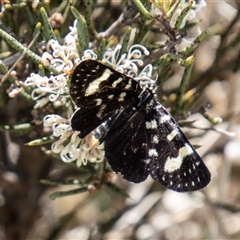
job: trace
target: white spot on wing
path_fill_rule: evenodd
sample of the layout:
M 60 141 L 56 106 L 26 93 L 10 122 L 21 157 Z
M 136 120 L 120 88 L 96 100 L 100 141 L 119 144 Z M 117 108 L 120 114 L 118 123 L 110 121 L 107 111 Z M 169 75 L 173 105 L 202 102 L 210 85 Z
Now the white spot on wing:
M 124 101 L 124 97 L 126 96 L 126 92 L 122 92 L 119 96 L 119 97 L 118 101 L 121 101 L 119 102 Z
M 116 87 L 118 83 L 122 82 L 123 79 L 121 78 L 119 78 L 112 83 L 112 87 L 116 88 L 114 87 Z
M 114 97 L 113 93 L 112 95 L 110 95 L 109 94 L 108 99 L 112 99 Z
M 172 138 L 173 140 L 178 133 L 178 130 L 174 129 L 167 137 L 168 140 L 171 141 L 172 141 Z
M 113 72 L 109 69 L 106 69 L 102 75 L 103 76 L 101 76 L 90 83 L 88 87 L 85 92 L 85 96 L 88 96 L 93 94 L 98 91 L 100 83 L 107 80 L 112 73 Z
M 151 122 L 146 121 L 146 123 L 145 124 L 147 129 L 150 129 L 151 127 Z
M 181 168 L 181 166 L 185 157 L 192 154 L 193 152 L 192 148 L 186 143 L 184 147 L 180 148 L 179 151 L 178 156 L 176 158 L 172 158 L 168 157 L 165 163 L 164 167 L 164 171 L 171 173 Z
M 135 154 L 137 152 L 138 148 L 133 148 L 132 150 Z
M 151 157 L 153 157 L 151 156 L 157 157 L 158 155 L 157 151 L 155 150 L 157 149 L 149 149 L 148 153 L 150 158 Z
M 152 140 L 154 144 L 155 143 L 158 143 L 159 141 L 159 139 L 157 135 L 154 135 Z
M 147 164 L 149 164 L 151 160 L 152 159 L 146 159 L 143 161 Z
M 132 80 L 130 78 L 128 82 L 128 83 L 125 87 L 125 89 L 127 89 L 131 88 L 132 84 Z
M 146 121 L 146 128 L 149 129 L 156 129 L 157 127 L 157 123 L 155 119 L 153 120 L 149 121 L 151 122 Z
M 106 107 L 106 105 L 101 105 L 99 112 L 97 113 L 97 117 L 100 118 L 102 117 L 102 113 L 103 111 Z
M 97 101 L 96 106 L 100 106 L 102 103 L 102 99 L 100 98 L 95 99 L 96 103 Z
M 166 114 L 160 118 L 159 122 L 162 124 L 170 120 L 171 118 L 171 116 Z

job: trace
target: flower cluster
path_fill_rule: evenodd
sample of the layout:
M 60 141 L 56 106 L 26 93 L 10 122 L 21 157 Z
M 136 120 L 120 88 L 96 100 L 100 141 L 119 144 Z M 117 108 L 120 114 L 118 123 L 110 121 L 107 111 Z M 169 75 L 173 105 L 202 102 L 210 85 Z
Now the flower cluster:
M 36 103 L 34 107 L 35 109 L 40 108 L 50 102 L 55 107 L 64 106 L 69 109 L 67 115 L 70 118 L 73 112 L 72 105 L 69 95 L 69 76 L 77 64 L 82 60 L 90 58 L 92 59 L 96 59 L 96 54 L 91 50 L 86 50 L 82 58 L 80 60 L 76 44 L 77 35 L 76 26 L 76 20 L 73 27 L 70 27 L 70 33 L 65 37 L 65 41 L 63 45 L 61 45 L 55 40 L 49 41 L 47 48 L 49 50 L 42 55 L 42 63 L 46 66 L 50 64 L 60 73 L 57 75 L 52 75 L 49 77 L 33 73 L 25 80 L 25 86 L 32 88 L 31 97 Z M 89 141 L 89 137 L 82 139 L 78 138 L 79 133 L 72 130 L 69 120 L 57 115 L 52 114 L 44 116 L 43 123 L 44 127 L 52 129 L 53 135 L 59 139 L 52 144 L 52 152 L 60 155 L 61 159 L 65 162 L 69 162 L 76 161 L 76 166 L 86 165 L 88 161 L 92 162 L 101 161 L 104 159 L 103 152 L 103 146 L 99 146 L 95 147 L 90 145 Z
M 78 136 L 79 132 L 76 131 L 74 132 L 71 127 L 68 120 L 58 115 L 53 115 L 48 115 L 43 119 L 44 127 L 52 128 L 53 135 L 59 139 L 52 144 L 52 151 L 55 153 L 60 155 L 61 159 L 65 162 L 69 162 L 76 161 L 76 165 L 79 167 L 82 165 L 86 165 L 88 161 L 93 162 L 103 161 L 104 155 L 103 146 L 101 145 L 94 147 L 91 146 L 90 135 L 83 139 L 80 139 Z
M 156 80 L 152 79 L 153 75 L 153 68 L 152 64 L 149 64 L 144 67 L 140 72 L 138 69 L 144 65 L 143 57 L 149 55 L 149 51 L 143 45 L 137 44 L 134 45 L 129 48 L 128 53 L 125 53 L 120 56 L 119 56 L 122 46 L 123 45 L 119 44 L 114 48 L 116 49 L 106 51 L 104 55 L 103 56 L 103 62 L 108 63 L 106 64 L 114 68 L 118 71 L 127 75 L 133 78 L 140 83 L 141 87 L 144 89 L 148 87 L 152 90 L 154 90 L 156 86 L 155 85 L 155 81 Z
M 67 97 L 68 90 L 66 76 L 63 75 L 65 74 L 60 74 L 56 76 L 52 76 L 48 77 L 44 76 L 39 76 L 41 75 L 33 73 L 26 79 L 25 83 L 25 87 L 26 86 L 33 88 L 31 95 L 32 99 L 36 102 L 34 109 L 42 107 L 48 103 L 49 101 L 53 103 L 55 107 L 65 105 L 67 101 Z

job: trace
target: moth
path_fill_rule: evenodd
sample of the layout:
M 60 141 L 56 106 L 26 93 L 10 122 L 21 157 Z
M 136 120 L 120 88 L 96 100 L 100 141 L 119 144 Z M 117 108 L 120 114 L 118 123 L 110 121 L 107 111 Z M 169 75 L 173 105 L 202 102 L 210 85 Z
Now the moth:
M 181 130 L 177 123 L 167 110 L 155 98 L 152 89 L 147 87 L 143 88 L 138 81 L 107 66 L 95 60 L 89 59 L 79 63 L 74 70 L 71 77 L 70 92 L 70 96 L 78 108 L 71 119 L 71 123 L 72 129 L 80 132 L 79 137 L 83 138 L 92 132 L 100 143 L 104 142 L 105 156 L 113 171 L 122 174 L 123 178 L 131 182 L 138 183 L 144 181 L 149 175 L 156 181 L 160 183 L 167 188 L 179 192 L 184 192 L 198 190 L 206 186 L 210 181 L 211 176 L 209 171 L 202 160 Z

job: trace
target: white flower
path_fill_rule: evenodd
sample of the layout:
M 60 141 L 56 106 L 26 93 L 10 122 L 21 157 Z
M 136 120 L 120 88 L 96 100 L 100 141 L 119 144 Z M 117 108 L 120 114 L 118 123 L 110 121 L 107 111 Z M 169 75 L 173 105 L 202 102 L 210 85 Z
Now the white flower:
M 145 56 L 149 55 L 149 51 L 143 46 L 139 44 L 134 45 L 130 47 L 128 53 L 125 53 L 120 56 L 119 56 L 122 46 L 121 44 L 118 44 L 115 48 L 114 50 L 109 50 L 104 53 L 103 60 L 105 62 L 112 67 L 116 69 L 116 70 L 129 76 L 134 77 L 138 76 L 138 68 L 143 65 L 143 59 L 142 61 L 143 56 Z
M 67 101 L 65 100 L 59 100 L 59 96 L 61 95 L 61 98 L 68 98 L 68 93 L 69 89 L 68 89 L 66 76 L 64 74 L 60 74 L 56 76 L 52 76 L 48 77 L 37 74 L 32 73 L 26 80 L 24 84 L 28 86 L 33 88 L 31 95 L 32 99 L 37 102 L 34 108 L 38 108 L 43 106 L 49 102 L 54 102 L 57 100 L 63 104 Z
M 150 88 L 154 92 L 156 87 L 155 85 L 155 81 L 152 77 L 153 68 L 151 64 L 146 65 L 140 73 L 139 74 L 139 69 L 144 63 L 143 58 L 148 55 L 149 55 L 149 52 L 146 47 L 142 46 L 143 45 L 138 44 L 131 46 L 128 52 L 123 54 L 119 56 L 122 46 L 121 44 L 118 44 L 115 48 L 114 50 L 109 50 L 104 53 L 103 60 L 105 62 L 109 65 L 114 68 L 118 71 L 127 75 L 133 78 L 137 81 L 139 81 L 140 84 L 143 89 Z
M 70 33 L 66 36 L 70 35 L 75 36 L 77 36 L 77 30 L 76 23 L 77 25 L 77 20 L 75 20 L 72 28 L 70 25 L 69 30 L 70 28 Z
M 84 51 L 84 56 L 83 54 L 82 60 L 89 59 L 91 59 L 96 60 L 97 58 L 97 54 L 95 54 L 92 50 L 88 49 Z
M 72 41 L 66 41 L 64 45 L 60 45 L 57 40 L 50 40 L 48 44 L 49 46 L 52 50 L 52 54 L 47 53 L 43 54 L 43 55 L 42 59 L 44 63 L 48 61 L 56 68 L 58 72 L 65 72 L 73 70 L 74 64 L 73 60 L 74 61 L 79 58 L 78 52 L 77 50 L 76 43 L 71 40 L 73 39 L 69 37 L 66 39 Z
M 49 66 L 51 61 L 53 58 L 53 57 L 50 53 L 46 52 L 44 52 L 42 56 L 42 62 L 44 66 Z
M 147 87 L 149 89 L 155 94 L 157 86 L 156 87 L 156 83 L 157 75 L 155 80 L 154 78 L 153 80 L 152 76 L 153 70 L 153 66 L 150 64 L 149 64 L 144 67 L 144 68 L 139 74 L 138 76 L 134 78 L 135 80 L 139 82 L 143 90 L 144 88 L 144 91 Z
M 99 162 L 103 160 L 104 156 L 103 145 L 96 146 L 91 146 L 90 141 L 90 136 L 85 137 L 87 138 L 81 139 L 78 137 L 79 133 L 78 131 L 73 131 L 68 120 L 58 115 L 47 115 L 43 120 L 44 126 L 52 128 L 53 136 L 58 137 L 58 140 L 52 144 L 52 151 L 55 153 L 60 155 L 62 161 L 67 162 L 71 162 L 76 161 L 76 165 L 79 167 L 82 165 L 86 165 L 88 161 L 92 162 Z
M 69 122 L 62 117 L 58 115 L 50 114 L 52 115 L 46 115 L 43 120 L 44 127 L 51 127 L 55 124 L 61 124 L 62 122 L 66 122 L 64 123 Z

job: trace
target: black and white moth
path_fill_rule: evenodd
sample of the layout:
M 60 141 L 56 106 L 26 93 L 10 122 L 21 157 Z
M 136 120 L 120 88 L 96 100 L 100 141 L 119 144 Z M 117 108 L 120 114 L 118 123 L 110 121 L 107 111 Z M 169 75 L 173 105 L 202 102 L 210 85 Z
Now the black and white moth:
M 83 138 L 94 130 L 94 136 L 98 139 L 100 143 L 104 142 L 106 158 L 110 165 L 113 171 L 121 173 L 124 178 L 131 182 L 138 183 L 144 181 L 149 175 L 164 186 L 175 191 L 182 192 L 198 190 L 206 186 L 210 181 L 211 176 L 207 168 L 202 160 L 180 129 L 177 123 L 170 114 L 155 98 L 153 93 L 149 88 L 143 89 L 137 81 L 95 60 L 84 60 L 75 68 L 71 77 L 70 92 L 71 98 L 79 108 L 74 114 L 71 120 L 72 129 L 80 132 L 79 137 Z

